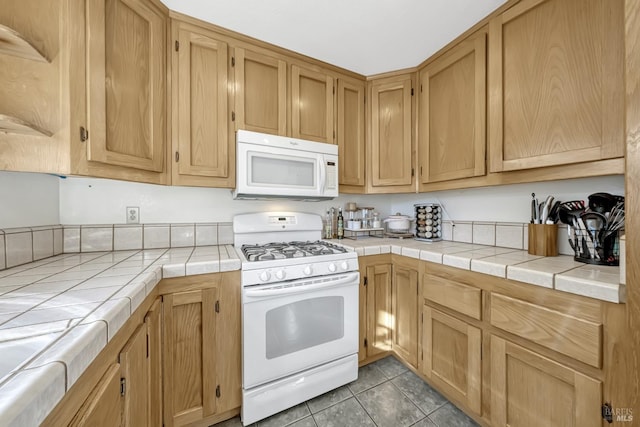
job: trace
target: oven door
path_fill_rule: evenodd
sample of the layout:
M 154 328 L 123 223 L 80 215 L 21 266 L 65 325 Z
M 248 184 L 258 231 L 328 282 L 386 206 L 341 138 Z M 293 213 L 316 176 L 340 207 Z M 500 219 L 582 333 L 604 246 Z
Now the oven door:
M 358 352 L 358 294 L 359 272 L 341 274 L 282 283 L 248 287 L 243 289 L 243 388 L 247 389 Z

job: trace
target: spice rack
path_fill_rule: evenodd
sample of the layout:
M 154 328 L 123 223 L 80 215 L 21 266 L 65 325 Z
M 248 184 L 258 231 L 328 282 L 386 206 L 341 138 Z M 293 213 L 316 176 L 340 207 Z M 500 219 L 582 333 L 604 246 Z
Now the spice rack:
M 442 207 L 438 204 L 426 203 L 414 204 L 415 214 L 415 240 L 432 242 L 442 240 Z

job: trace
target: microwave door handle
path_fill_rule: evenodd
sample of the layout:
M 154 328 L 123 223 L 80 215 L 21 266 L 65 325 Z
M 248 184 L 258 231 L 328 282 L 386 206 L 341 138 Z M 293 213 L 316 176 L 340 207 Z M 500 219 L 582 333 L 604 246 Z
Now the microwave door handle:
M 326 163 L 323 155 L 320 158 L 320 188 L 320 196 L 323 196 L 325 192 L 326 174 Z
M 359 282 L 359 272 L 349 274 L 338 280 L 333 280 L 316 284 L 306 285 L 302 284 L 285 288 L 276 289 L 250 290 L 252 289 L 245 290 L 244 296 L 249 297 L 265 297 L 287 295 L 312 291 L 326 288 L 330 288 L 344 284 L 355 283 Z

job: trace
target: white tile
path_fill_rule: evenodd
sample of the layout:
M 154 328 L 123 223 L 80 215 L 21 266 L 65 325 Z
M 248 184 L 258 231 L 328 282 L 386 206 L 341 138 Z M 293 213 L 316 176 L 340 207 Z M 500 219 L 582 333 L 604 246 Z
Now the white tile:
M 127 275 L 137 275 L 146 269 L 146 266 L 130 267 L 119 267 L 120 264 L 119 264 L 102 272 L 96 275 L 96 277 L 107 277 Z
M 69 270 L 56 274 L 50 275 L 40 280 L 40 282 L 54 282 L 66 280 L 82 280 L 87 279 L 93 276 L 98 273 L 95 271 L 67 271 Z
M 61 332 L 53 333 L 33 333 L 22 336 L 18 334 L 14 337 L 9 337 L 0 341 L 0 352 L 3 356 L 0 359 L 0 380 L 21 368 L 31 360 L 35 356 L 60 337 Z
M 615 303 L 620 303 L 625 302 L 624 286 L 619 284 L 619 277 L 620 271 L 619 267 L 591 265 L 584 265 L 584 266 L 573 269 L 555 276 L 554 288 L 558 290 L 584 296 L 598 299 Z
M 473 226 L 473 243 L 492 246 L 496 245 L 496 223 L 474 222 L 472 228 Z
M 391 245 L 381 245 L 380 248 L 380 253 L 382 254 L 391 253 Z
M 523 250 L 528 250 L 528 226 L 529 225 L 525 224 L 523 226 Z
M 403 247 L 402 250 L 402 256 L 406 256 L 411 258 L 420 259 L 420 249 L 416 248 Z
M 110 341 L 116 333 L 126 322 L 129 318 L 131 313 L 131 303 L 129 298 L 120 298 L 106 301 L 82 321 L 81 324 L 87 324 L 99 321 L 104 321 L 107 325 L 108 340 Z
M 136 275 L 123 275 L 121 276 L 97 277 L 91 278 L 76 286 L 74 289 L 91 289 L 105 287 L 120 286 L 124 286 L 136 277 Z
M 143 246 L 146 249 L 163 248 L 170 248 L 170 227 L 168 226 L 144 225 L 143 232 L 144 235 Z
M 192 251 L 191 257 L 213 256 L 219 259 L 220 255 L 221 249 L 225 248 L 224 244 L 223 246 L 209 246 L 197 247 Z M 225 253 L 226 255 L 226 250 Z
M 229 244 L 233 244 L 234 237 L 233 232 L 233 227 L 231 223 L 218 223 L 218 244 L 220 245 Z
M 432 263 L 442 264 L 443 260 L 443 254 L 440 252 L 435 251 L 431 250 L 421 250 L 420 253 L 420 259 L 425 261 L 434 262 Z
M 63 253 L 75 253 L 80 252 L 80 227 L 69 228 L 65 227 L 63 229 Z
M 442 232 L 442 236 L 443 240 L 448 241 L 452 241 L 453 239 L 453 231 L 452 222 L 450 221 L 443 221 L 441 224 Z
M 46 258 L 53 256 L 54 252 L 54 246 L 53 229 L 47 230 L 33 231 L 33 259 L 38 260 Z
M 7 268 L 31 262 L 33 261 L 32 242 L 32 233 L 30 232 L 25 232 L 6 234 L 5 235 L 6 265 Z
M 42 293 L 60 293 L 72 288 L 80 283 L 82 280 L 65 280 L 67 281 L 51 282 L 40 282 L 25 286 L 20 287 L 2 296 L 11 297 L 24 296 Z
M 7 426 L 36 426 L 41 424 L 48 415 L 62 399 L 66 391 L 65 382 L 65 366 L 60 363 L 52 363 L 37 368 L 24 370 L 18 373 L 0 388 L 0 425 Z
M 456 242 L 472 243 L 473 229 L 471 222 L 455 221 L 452 226 L 453 226 L 452 236 L 452 240 Z
M 113 251 L 113 227 L 81 227 L 81 252 L 109 251 Z
M 180 225 L 171 225 L 171 247 L 190 247 L 194 246 L 195 242 L 195 224 L 182 224 Z
M 182 277 L 186 275 L 186 266 L 185 268 L 186 260 L 184 263 L 170 264 L 163 265 L 162 269 L 163 273 L 162 272 L 163 278 Z
M 63 236 L 63 229 L 62 227 L 58 227 L 53 229 L 54 255 L 58 255 L 63 253 L 63 246 L 64 248 L 63 241 L 64 243 Z
M 381 251 L 380 246 L 368 246 L 364 248 L 364 256 L 373 255 L 381 254 Z
M 49 276 L 48 274 L 37 274 L 35 275 L 14 275 L 0 278 L 0 287 L 8 286 L 13 285 L 25 285 L 29 284 L 34 283 Z
M 187 262 L 186 267 L 186 275 L 193 275 L 211 273 L 215 273 L 220 271 L 220 260 L 206 260 L 198 261 L 197 258 L 193 261 Z
M 217 224 L 195 224 L 195 245 L 199 246 L 218 245 L 218 228 Z
M 535 260 L 507 267 L 507 278 L 519 281 L 549 288 L 553 288 L 554 275 L 559 273 L 564 272 L 583 265 L 583 264 L 576 262 L 570 257 L 564 256 L 556 257 L 545 257 Z
M 142 225 L 131 226 L 117 225 L 114 228 L 114 250 L 121 250 L 142 249 L 142 243 L 143 229 Z
M 442 264 L 462 269 L 469 270 L 470 268 L 471 259 L 467 254 L 467 256 L 448 254 L 444 254 L 442 260 Z
M 362 247 L 356 247 L 355 249 L 355 253 L 356 252 L 358 256 L 364 256 L 364 248 Z
M 130 299 L 130 309 L 133 313 L 143 301 L 146 296 L 146 284 L 144 280 L 140 280 L 138 281 L 134 281 L 130 283 L 125 286 L 118 292 L 113 296 L 113 299 L 126 298 Z
M 14 318 L 1 326 L 2 329 L 18 327 L 30 325 L 46 324 L 61 320 L 66 320 L 70 321 L 76 319 L 80 319 L 86 316 L 93 310 L 99 306 L 98 302 L 79 305 L 71 305 L 46 309 L 34 309 Z
M 575 256 L 574 251 L 571 247 L 569 243 L 568 232 L 568 228 L 566 224 L 558 224 L 558 235 L 557 239 L 558 247 L 558 253 L 562 255 L 566 255 Z
M 238 259 L 228 259 L 226 260 L 220 260 L 220 270 L 221 272 L 232 271 L 240 270 L 241 268 L 241 261 Z
M 6 268 L 5 257 L 5 238 L 4 233 L 0 232 L 0 270 L 4 270 Z
M 523 249 L 523 228 L 522 224 L 512 225 L 498 224 L 496 226 L 496 240 L 495 245 L 500 247 L 504 247 L 518 249 Z
M 45 309 L 70 305 L 75 305 L 98 302 L 102 303 L 111 297 L 123 287 L 121 286 L 112 286 L 110 287 L 106 287 L 87 289 L 70 289 L 50 299 L 38 306 L 38 309 Z
M 391 253 L 401 255 L 402 248 L 403 247 L 397 244 L 393 244 L 392 246 L 391 244 Z
M 41 304 L 48 299 L 55 297 L 58 293 L 47 293 L 24 296 L 12 295 L 10 293 L 3 295 L 0 299 L 0 314 L 9 313 L 24 312 L 33 308 Z
M 106 323 L 102 322 L 96 322 L 88 324 L 76 326 L 61 338 L 30 365 L 36 367 L 45 365 L 52 362 L 61 362 L 67 367 L 67 390 L 71 387 L 104 347 L 106 346 L 107 340 L 107 330 Z

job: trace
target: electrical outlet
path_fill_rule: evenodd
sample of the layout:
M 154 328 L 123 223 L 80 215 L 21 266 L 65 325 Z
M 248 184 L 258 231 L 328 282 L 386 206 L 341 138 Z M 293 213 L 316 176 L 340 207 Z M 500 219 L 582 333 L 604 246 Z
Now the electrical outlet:
M 138 224 L 139 222 L 139 207 L 126 207 L 126 223 L 129 224 Z

